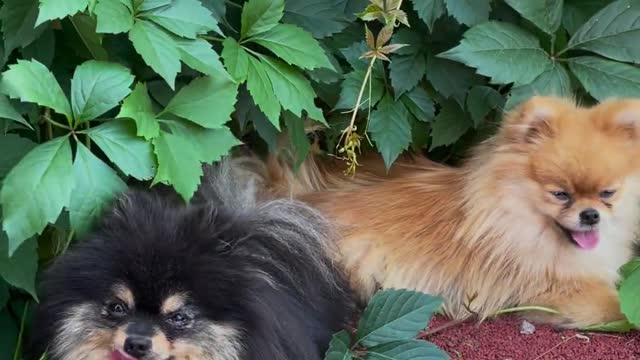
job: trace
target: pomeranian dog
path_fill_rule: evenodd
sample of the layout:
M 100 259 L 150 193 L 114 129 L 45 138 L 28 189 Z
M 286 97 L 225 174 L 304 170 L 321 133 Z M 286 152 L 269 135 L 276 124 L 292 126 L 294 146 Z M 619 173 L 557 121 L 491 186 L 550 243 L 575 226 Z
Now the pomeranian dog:
M 394 165 L 390 176 L 385 176 L 382 161 L 364 166 L 355 179 L 345 177 L 312 158 L 295 174 L 282 158 L 268 161 L 272 191 L 280 195 L 290 194 L 316 207 L 333 220 L 342 236 L 339 242 L 340 260 L 346 269 L 352 285 L 363 298 L 368 298 L 378 288 L 409 288 L 445 297 L 445 313 L 458 320 L 474 315 L 482 320 L 505 308 L 517 306 L 543 306 L 556 310 L 557 314 L 529 313 L 535 320 L 550 322 L 561 327 L 579 327 L 622 319 L 616 288 L 619 267 L 632 257 L 635 229 L 640 216 L 640 100 L 609 100 L 591 108 L 581 107 L 569 100 L 555 97 L 534 97 L 506 115 L 496 135 L 476 147 L 471 157 L 460 167 L 443 166 L 422 158 Z
M 159 191 L 128 191 L 104 216 L 93 232 L 49 268 L 44 279 L 41 301 L 37 311 L 32 342 L 33 357 L 37 359 L 46 350 L 50 360 L 159 360 L 322 359 L 333 334 L 351 321 L 352 302 L 346 279 L 331 261 L 332 236 L 323 217 L 307 206 L 296 201 L 280 200 L 256 203 L 253 190 L 223 164 L 215 170 L 208 169 L 195 200 L 187 206 L 173 194 L 163 194 Z

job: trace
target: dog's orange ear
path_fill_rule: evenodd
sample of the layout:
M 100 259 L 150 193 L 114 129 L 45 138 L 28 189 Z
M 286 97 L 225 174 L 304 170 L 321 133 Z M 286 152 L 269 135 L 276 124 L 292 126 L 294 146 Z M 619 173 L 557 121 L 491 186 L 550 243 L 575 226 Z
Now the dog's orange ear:
M 563 98 L 544 96 L 536 96 L 523 103 L 505 116 L 503 128 L 509 141 L 517 143 L 528 143 L 533 144 L 537 143 L 541 140 L 552 137 L 554 133 L 553 121 L 563 111 L 568 108 L 575 108 L 574 104 Z
M 603 130 L 618 134 L 635 141 L 640 139 L 640 99 L 618 99 L 616 100 L 609 100 L 602 103 L 595 108 L 594 120 Z

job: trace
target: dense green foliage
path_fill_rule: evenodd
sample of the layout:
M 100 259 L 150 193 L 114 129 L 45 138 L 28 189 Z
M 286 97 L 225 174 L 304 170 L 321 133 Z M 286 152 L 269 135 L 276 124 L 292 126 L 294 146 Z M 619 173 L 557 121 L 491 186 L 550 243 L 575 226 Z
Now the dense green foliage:
M 260 149 L 274 149 L 280 132 L 289 137 L 301 161 L 310 149 L 304 129 L 324 127 L 325 149 L 347 159 L 350 172 L 354 170 L 359 147 L 375 146 L 389 165 L 406 149 L 429 151 L 432 158 L 454 162 L 467 147 L 491 133 L 503 111 L 534 94 L 573 95 L 587 104 L 612 96 L 640 96 L 640 9 L 640 1 L 632 0 L 236 0 L 5 0 L 1 2 L 0 83 L 0 220 L 0 358 L 19 358 L 23 334 L 28 333 L 38 274 L 50 260 L 63 253 L 76 238 L 87 230 L 106 204 L 132 181 L 170 184 L 188 201 L 199 184 L 202 163 L 214 162 L 242 141 Z M 623 309 L 633 323 L 640 326 L 640 271 L 636 265 L 621 286 Z M 365 345 L 387 347 L 411 345 L 378 343 Z

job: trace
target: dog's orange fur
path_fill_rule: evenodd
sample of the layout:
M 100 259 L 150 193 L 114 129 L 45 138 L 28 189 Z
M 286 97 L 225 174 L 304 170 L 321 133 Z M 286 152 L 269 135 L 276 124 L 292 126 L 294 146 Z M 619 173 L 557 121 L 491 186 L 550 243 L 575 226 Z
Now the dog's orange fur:
M 506 307 L 530 305 L 546 306 L 560 311 L 559 315 L 540 314 L 547 321 L 566 327 L 579 327 L 622 318 L 615 288 L 619 267 L 631 257 L 635 226 L 639 217 L 640 183 L 637 178 L 640 167 L 640 100 L 611 100 L 591 108 L 580 107 L 568 100 L 552 97 L 534 97 L 507 115 L 495 136 L 477 147 L 468 161 L 458 168 L 448 167 L 420 158 L 395 165 L 391 177 L 386 177 L 380 160 L 365 165 L 355 180 L 341 176 L 340 169 L 326 169 L 311 158 L 295 176 L 274 160 L 269 165 L 274 191 L 295 196 L 319 208 L 334 220 L 341 233 L 340 260 L 349 272 L 352 283 L 366 300 L 377 288 L 410 288 L 445 297 L 445 311 L 454 318 L 468 317 L 471 311 L 483 319 Z M 585 207 L 593 207 L 601 212 L 600 245 L 591 251 L 577 248 L 555 223 L 570 224 Z M 562 190 L 575 196 L 570 207 L 562 204 L 549 193 Z M 605 201 L 599 197 L 599 192 L 610 189 L 618 190 L 612 198 Z

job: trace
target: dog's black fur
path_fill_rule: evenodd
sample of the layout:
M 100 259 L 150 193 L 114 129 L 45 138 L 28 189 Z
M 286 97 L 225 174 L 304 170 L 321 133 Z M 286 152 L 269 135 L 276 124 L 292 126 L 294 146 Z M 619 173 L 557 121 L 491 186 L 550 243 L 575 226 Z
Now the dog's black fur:
M 102 307 L 116 283 L 125 283 L 135 297 L 137 315 L 154 318 L 163 298 L 175 291 L 186 292 L 201 318 L 209 322 L 228 324 L 241 331 L 241 350 L 236 359 L 322 359 L 333 333 L 345 327 L 350 319 L 353 303 L 344 277 L 329 259 L 331 236 L 322 217 L 311 209 L 297 202 L 286 200 L 257 203 L 253 194 L 227 173 L 222 181 L 219 175 L 209 171 L 195 200 L 186 207 L 175 195 L 157 191 L 129 191 L 103 217 L 93 232 L 65 255 L 59 258 L 46 274 L 40 305 L 37 311 L 33 337 L 33 354 L 36 359 L 47 347 L 59 349 L 50 353 L 48 360 L 69 360 L 69 346 L 77 346 L 88 340 L 80 334 L 72 334 L 62 325 L 74 308 L 87 303 Z M 80 322 L 84 335 L 96 329 L 112 329 L 118 324 L 105 320 L 99 313 Z M 178 331 L 165 326 L 161 329 L 168 339 L 197 339 L 199 328 Z M 206 349 L 214 344 L 202 343 L 197 345 Z

